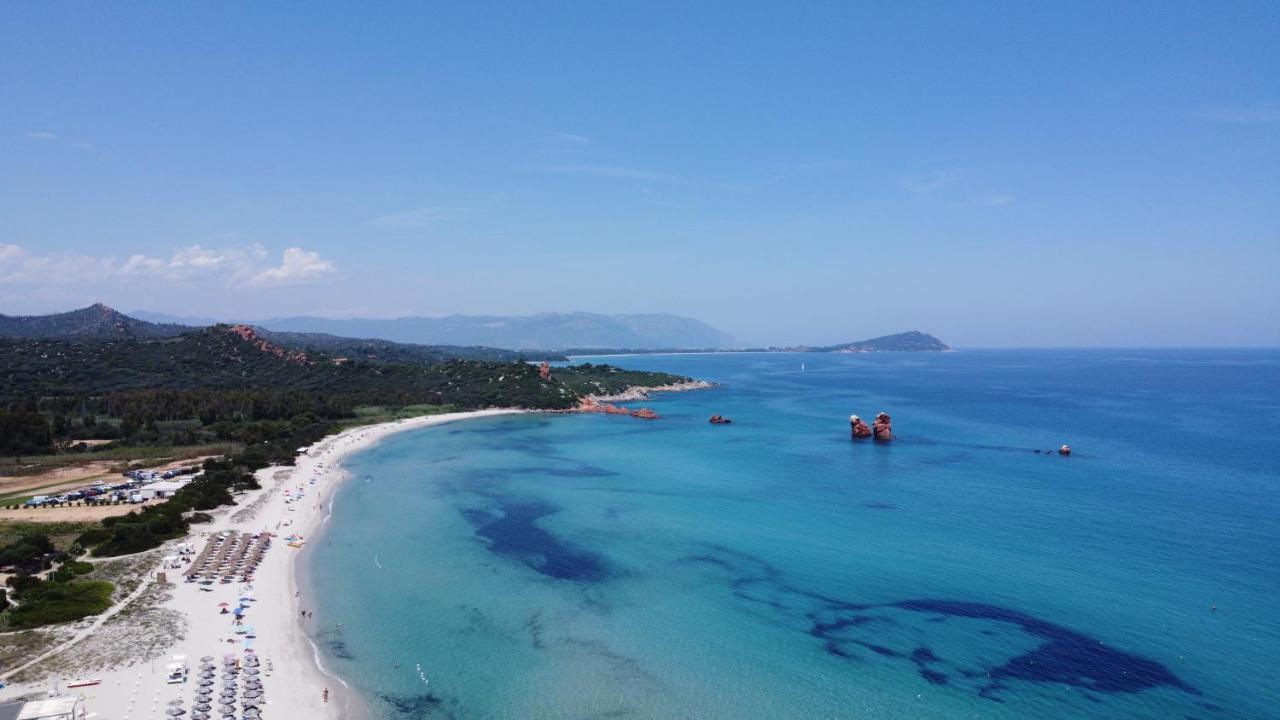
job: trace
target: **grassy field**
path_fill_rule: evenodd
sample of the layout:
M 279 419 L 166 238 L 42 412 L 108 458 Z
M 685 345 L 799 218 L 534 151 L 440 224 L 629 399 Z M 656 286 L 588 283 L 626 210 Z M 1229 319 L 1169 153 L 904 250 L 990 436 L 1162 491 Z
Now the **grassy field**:
M 0 546 L 8 545 L 23 535 L 30 534 L 40 534 L 49 537 L 57 550 L 67 550 L 78 536 L 89 529 L 101 527 L 101 523 L 97 521 L 71 522 L 35 522 L 15 520 L 0 520 Z
M 361 406 L 354 409 L 355 418 L 344 421 L 340 424 L 344 428 L 388 422 L 420 416 L 440 414 L 457 411 L 453 405 L 429 405 L 425 404 L 399 407 L 371 406 Z
M 32 456 L 18 458 L 0 458 L 0 476 L 19 476 L 36 474 L 57 468 L 84 464 L 97 461 L 118 462 L 121 466 L 117 472 L 124 469 L 124 465 L 134 462 L 147 463 L 188 459 L 202 456 L 227 454 L 237 452 L 241 446 L 236 443 L 216 443 L 202 445 L 180 446 L 144 446 L 117 448 L 101 451 Z

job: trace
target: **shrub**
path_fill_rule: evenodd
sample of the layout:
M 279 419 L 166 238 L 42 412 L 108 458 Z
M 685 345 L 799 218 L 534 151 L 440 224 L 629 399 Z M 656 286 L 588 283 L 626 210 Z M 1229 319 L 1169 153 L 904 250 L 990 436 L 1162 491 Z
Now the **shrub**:
M 72 560 L 63 565 L 63 569 L 68 569 L 77 575 L 84 575 L 93 571 L 95 567 L 92 563 L 81 561 Z
M 11 627 L 21 629 L 56 623 L 78 620 L 87 616 L 99 614 L 109 608 L 114 587 L 109 581 L 78 581 L 74 582 L 43 582 L 26 588 L 21 595 L 21 604 L 9 612 L 9 623 Z

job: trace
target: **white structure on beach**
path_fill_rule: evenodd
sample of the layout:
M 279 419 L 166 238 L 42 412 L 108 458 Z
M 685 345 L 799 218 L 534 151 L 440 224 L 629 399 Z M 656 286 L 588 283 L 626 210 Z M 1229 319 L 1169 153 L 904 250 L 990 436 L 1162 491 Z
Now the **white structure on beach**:
M 47 699 L 24 702 L 7 703 L 0 706 L 0 720 L 80 720 L 86 716 L 86 711 L 78 696 L 62 696 Z
M 137 491 L 142 497 L 145 500 L 170 497 L 179 490 L 191 482 L 190 479 L 179 480 L 161 481 L 144 486 Z

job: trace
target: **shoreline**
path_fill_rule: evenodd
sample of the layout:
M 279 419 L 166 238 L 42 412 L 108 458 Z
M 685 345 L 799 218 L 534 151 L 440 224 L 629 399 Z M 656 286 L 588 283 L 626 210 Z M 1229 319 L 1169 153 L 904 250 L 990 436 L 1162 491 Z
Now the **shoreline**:
M 351 476 L 340 464 L 350 456 L 373 448 L 386 437 L 397 433 L 471 419 L 532 412 L 518 409 L 491 409 L 423 416 L 366 426 L 359 426 L 325 438 L 308 448 L 303 457 L 313 457 L 320 469 L 315 511 L 311 514 L 302 532 L 307 542 L 289 565 L 288 589 L 292 592 L 293 609 L 301 612 L 304 600 L 314 596 L 314 579 L 310 564 L 314 545 L 320 539 L 333 513 L 338 489 Z M 310 660 L 308 670 L 313 679 L 316 692 L 325 687 L 330 690 L 329 708 L 336 713 L 335 717 L 352 720 L 372 720 L 371 705 L 336 671 L 326 668 L 319 645 L 313 635 L 314 628 L 298 614 L 293 614 L 293 625 L 297 632 L 297 649 Z M 290 474 L 296 473 L 300 465 L 295 465 Z M 318 447 L 321 455 L 312 455 Z
M 716 387 L 716 383 L 699 380 L 690 380 L 692 381 L 659 386 L 631 386 L 622 392 L 608 395 L 597 395 L 591 394 L 586 397 L 595 402 L 630 402 L 650 399 L 653 393 L 674 393 L 710 389 Z
M 0 702 L 59 691 L 83 697 L 89 715 L 104 720 L 138 719 L 163 709 L 170 700 L 183 700 L 188 710 L 194 702 L 198 667 L 201 657 L 244 653 L 249 647 L 263 662 L 264 714 L 339 720 L 369 720 L 372 708 L 346 680 L 325 666 L 320 647 L 312 636 L 315 621 L 301 616 L 313 594 L 309 566 L 312 549 L 332 515 L 336 490 L 349 475 L 340 465 L 343 459 L 372 447 L 391 434 L 471 419 L 534 412 L 520 409 L 489 409 L 417 417 L 350 428 L 323 438 L 297 455 L 293 466 L 271 466 L 254 472 L 262 488 L 236 495 L 237 504 L 212 510 L 213 522 L 193 526 L 188 535 L 143 554 L 139 590 L 89 622 L 106 621 L 108 628 L 121 617 L 113 632 L 137 648 L 108 667 L 77 668 L 76 654 L 92 653 L 94 637 L 78 638 L 40 661 L 37 679 L 10 684 L 0 690 Z M 185 581 L 183 563 L 165 568 L 161 560 L 188 544 L 198 553 L 214 535 L 226 532 L 275 535 L 250 583 L 221 583 L 206 585 Z M 149 644 L 131 634 L 148 611 L 178 618 L 170 634 L 152 635 Z M 163 668 L 181 654 L 191 672 L 186 682 L 167 684 Z M 233 625 L 226 608 L 246 596 L 244 626 Z M 66 690 L 70 681 L 92 679 L 96 684 Z M 291 547 L 285 538 L 294 533 L 302 536 L 301 548 Z M 149 586 L 162 594 L 151 600 L 140 597 Z M 158 582 L 160 572 L 166 573 L 166 583 Z

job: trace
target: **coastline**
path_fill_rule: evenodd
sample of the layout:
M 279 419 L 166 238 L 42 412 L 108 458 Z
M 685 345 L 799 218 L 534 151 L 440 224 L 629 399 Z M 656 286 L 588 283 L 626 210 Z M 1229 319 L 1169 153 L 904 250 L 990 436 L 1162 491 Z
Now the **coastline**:
M 312 711 L 322 713 L 313 717 L 333 717 L 354 720 L 372 720 L 372 712 L 367 702 L 336 672 L 325 668 L 319 646 L 312 635 L 311 621 L 303 619 L 300 613 L 313 593 L 314 586 L 310 560 L 314 545 L 319 541 L 332 514 L 337 490 L 350 476 L 340 465 L 345 458 L 373 447 L 383 439 L 396 433 L 476 418 L 531 412 L 517 409 L 493 409 L 416 417 L 368 426 L 359 426 L 325 438 L 309 448 L 292 469 L 285 483 L 304 470 L 301 458 L 312 459 L 318 475 L 316 504 L 309 513 L 301 532 L 308 542 L 289 563 L 287 589 L 295 612 L 291 614 L 295 635 L 295 651 L 308 659 L 307 670 L 312 679 L 313 697 L 327 687 L 330 692 L 330 702 Z M 268 468 L 258 472 L 275 475 L 267 472 L 279 468 Z
M 139 590 L 116 604 L 100 618 L 149 610 L 169 614 L 179 619 L 174 635 L 146 644 L 139 641 L 129 660 L 85 675 L 68 675 L 57 660 L 84 650 L 79 642 L 68 643 L 51 654 L 39 680 L 11 684 L 0 690 L 0 703 L 22 696 L 43 695 L 76 680 L 95 679 L 98 683 L 65 691 L 82 697 L 91 716 L 106 720 L 143 717 L 163 709 L 166 702 L 177 699 L 193 704 L 200 657 L 239 653 L 249 647 L 266 662 L 262 678 L 267 714 L 276 715 L 282 707 L 288 717 L 365 720 L 371 717 L 368 705 L 340 676 L 326 669 L 310 630 L 316 621 L 302 617 L 312 595 L 309 567 L 311 546 L 320 538 L 332 512 L 335 490 L 349 476 L 341 466 L 342 459 L 372 447 L 390 434 L 476 418 L 533 412 L 519 409 L 492 409 L 417 417 L 353 428 L 325 437 L 297 455 L 293 466 L 270 466 L 254 473 L 262 487 L 237 496 L 237 504 L 212 511 L 212 523 L 193 526 L 187 537 L 172 541 L 145 557 Z M 160 559 L 188 543 L 198 553 L 213 535 L 228 531 L 239 533 L 271 532 L 275 535 L 250 585 L 230 584 L 199 585 L 181 578 L 186 566 L 164 569 Z M 235 606 L 238 597 L 253 597 L 246 605 L 245 624 L 258 628 L 251 640 L 236 632 L 223 606 Z M 187 682 L 168 684 L 163 669 L 176 656 L 184 656 L 191 673 Z M 148 587 L 165 592 L 151 608 L 138 599 Z M 289 546 L 285 535 L 300 534 L 305 540 L 300 549 Z M 158 582 L 161 571 L 166 574 L 167 584 Z
M 652 393 L 669 393 L 693 391 L 713 388 L 717 384 L 706 381 L 698 380 L 692 380 L 687 382 L 658 386 L 631 386 L 622 392 L 608 395 L 587 395 L 593 402 L 624 402 L 645 400 L 650 399 Z

